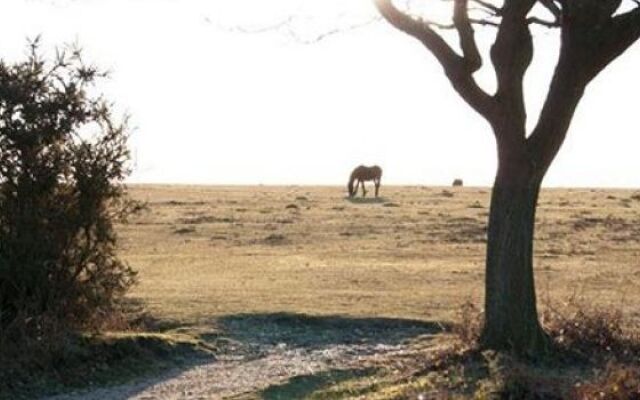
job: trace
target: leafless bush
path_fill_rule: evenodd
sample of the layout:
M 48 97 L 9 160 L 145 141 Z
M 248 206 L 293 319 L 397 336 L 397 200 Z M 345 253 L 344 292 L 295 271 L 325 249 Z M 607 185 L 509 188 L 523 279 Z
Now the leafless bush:
M 598 399 L 621 400 L 627 400 L 640 399 L 640 368 L 637 366 L 630 366 L 621 364 L 614 362 L 609 362 L 603 372 L 591 382 L 581 383 L 576 385 L 571 397 L 575 399 Z
M 613 358 L 631 361 L 637 360 L 640 355 L 640 337 L 637 330 L 625 325 L 624 313 L 619 309 L 590 306 L 578 302 L 575 298 L 571 298 L 560 307 L 547 307 L 543 314 L 543 324 L 557 345 L 561 348 L 591 359 L 605 360 Z
M 473 302 L 468 301 L 461 305 L 457 318 L 457 322 L 453 326 L 453 332 L 467 348 L 475 348 L 479 340 L 484 319 L 484 314 Z

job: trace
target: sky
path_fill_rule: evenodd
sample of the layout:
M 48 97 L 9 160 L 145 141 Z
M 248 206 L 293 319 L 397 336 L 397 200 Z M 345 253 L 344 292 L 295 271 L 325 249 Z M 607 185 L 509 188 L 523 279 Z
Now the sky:
M 27 37 L 41 35 L 45 52 L 65 43 L 78 43 L 84 50 L 85 58 L 110 71 L 112 76 L 99 87 L 121 112 L 130 112 L 135 129 L 131 139 L 134 171 L 128 181 L 139 183 L 230 184 L 301 184 L 344 185 L 352 168 L 360 164 L 378 164 L 384 169 L 383 184 L 449 185 L 454 178 L 461 178 L 470 186 L 491 186 L 495 172 L 495 141 L 488 125 L 455 94 L 434 58 L 417 41 L 374 19 L 377 14 L 369 0 L 5 0 L 0 3 L 0 57 L 9 61 L 24 58 Z M 577 112 L 565 144 L 544 181 L 544 186 L 615 187 L 640 187 L 640 131 L 637 125 L 636 95 L 640 92 L 640 43 L 617 60 L 590 85 Z M 556 31 L 535 30 L 536 58 L 525 80 L 530 127 L 534 124 L 543 101 L 557 53 Z M 476 77 L 489 92 L 494 84 L 491 68 L 484 68 Z M 493 33 L 492 29 L 478 29 L 478 41 L 487 49 Z M 320 41 L 314 38 L 338 30 Z M 426 10 L 439 15 L 440 8 Z

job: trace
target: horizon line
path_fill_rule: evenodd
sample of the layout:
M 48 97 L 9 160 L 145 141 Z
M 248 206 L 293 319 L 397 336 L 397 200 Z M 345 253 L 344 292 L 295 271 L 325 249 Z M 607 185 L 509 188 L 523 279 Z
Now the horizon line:
M 204 187 L 282 187 L 341 187 L 346 186 L 341 184 L 289 183 L 204 183 L 174 182 L 123 182 L 127 186 L 182 186 L 187 187 L 191 186 Z M 546 185 L 542 184 L 541 189 L 570 189 L 593 190 L 640 190 L 640 186 L 582 186 Z M 413 183 L 390 183 L 382 186 L 391 187 L 421 187 L 444 188 L 451 188 L 455 186 L 449 184 L 433 184 L 423 183 L 419 184 Z M 493 185 L 475 185 L 463 185 L 462 188 L 492 189 Z

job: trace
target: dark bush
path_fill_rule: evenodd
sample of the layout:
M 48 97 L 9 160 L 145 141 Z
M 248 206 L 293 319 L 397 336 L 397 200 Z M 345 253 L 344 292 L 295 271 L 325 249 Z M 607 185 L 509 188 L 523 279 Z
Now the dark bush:
M 128 199 L 123 181 L 128 174 L 129 151 L 127 147 L 128 131 L 126 118 L 119 120 L 113 116 L 112 105 L 96 92 L 95 83 L 107 75 L 82 61 L 80 51 L 72 48 L 57 52 L 53 61 L 44 60 L 36 41 L 30 45 L 25 61 L 14 63 L 0 62 L 0 340 L 15 332 L 25 332 L 38 337 L 50 330 L 83 328 L 109 318 L 118 300 L 135 281 L 135 272 L 116 256 L 116 238 L 114 224 L 136 210 L 136 203 Z

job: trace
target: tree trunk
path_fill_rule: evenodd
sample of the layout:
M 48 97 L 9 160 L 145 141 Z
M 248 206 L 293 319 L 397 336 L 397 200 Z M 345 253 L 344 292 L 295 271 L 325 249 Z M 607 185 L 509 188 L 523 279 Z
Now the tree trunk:
M 525 156 L 507 160 L 502 157 L 492 192 L 487 244 L 485 298 L 485 323 L 481 338 L 482 347 L 493 349 L 512 351 L 522 356 L 535 357 L 547 351 L 549 340 L 539 324 L 537 311 L 533 269 L 533 246 L 535 214 L 542 177 Z

